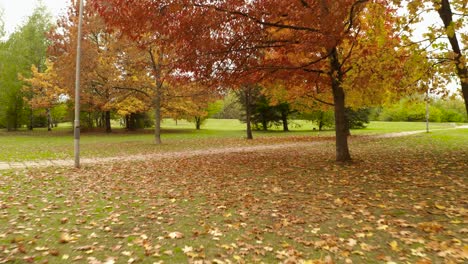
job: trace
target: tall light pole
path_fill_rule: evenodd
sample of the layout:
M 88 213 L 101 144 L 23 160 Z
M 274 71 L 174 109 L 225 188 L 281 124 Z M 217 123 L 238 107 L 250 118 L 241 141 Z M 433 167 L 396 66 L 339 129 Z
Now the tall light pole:
M 82 28 L 83 18 L 83 7 L 84 5 L 83 0 L 80 0 L 79 7 L 79 16 L 78 29 L 76 63 L 76 68 L 75 91 L 75 109 L 74 132 L 74 148 L 75 168 L 80 168 L 80 85 L 81 51 Z

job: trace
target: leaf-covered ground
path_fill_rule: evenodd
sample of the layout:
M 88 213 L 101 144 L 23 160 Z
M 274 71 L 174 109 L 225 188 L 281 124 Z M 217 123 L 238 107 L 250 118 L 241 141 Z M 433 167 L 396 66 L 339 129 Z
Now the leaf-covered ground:
M 465 263 L 468 259 L 468 217 L 467 208 L 468 130 L 453 130 L 412 136 L 405 138 L 377 139 L 353 139 L 350 145 L 356 162 L 345 165 L 334 163 L 334 147 L 333 143 L 282 150 L 232 153 L 86 167 L 79 171 L 70 171 L 64 168 L 33 171 L 1 172 L 0 181 L 0 263 L 48 262 L 107 263 L 306 263 Z

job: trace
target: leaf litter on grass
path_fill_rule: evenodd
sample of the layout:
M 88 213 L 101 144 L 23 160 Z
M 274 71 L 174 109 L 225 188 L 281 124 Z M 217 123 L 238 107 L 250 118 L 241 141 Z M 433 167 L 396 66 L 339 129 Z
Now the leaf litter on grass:
M 382 146 L 380 141 L 354 142 L 353 148 L 361 160 L 344 166 L 332 161 L 334 147 L 326 145 L 320 149 L 304 148 L 210 155 L 89 167 L 71 172 L 65 169 L 50 169 L 4 173 L 0 178 L 0 262 L 38 262 L 59 263 L 72 261 L 88 263 L 284 263 L 464 263 L 468 256 L 466 194 L 466 152 L 462 149 L 450 151 L 435 151 L 436 146 L 409 148 L 406 144 Z

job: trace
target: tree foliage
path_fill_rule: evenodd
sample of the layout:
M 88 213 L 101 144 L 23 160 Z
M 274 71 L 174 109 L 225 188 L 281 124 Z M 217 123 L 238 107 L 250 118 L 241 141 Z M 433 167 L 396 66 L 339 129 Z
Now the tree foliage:
M 400 23 L 402 26 L 402 39 L 405 43 L 405 45 L 420 46 L 426 50 L 428 58 L 430 59 L 437 74 L 434 76 L 432 88 L 440 93 L 447 93 L 444 89 L 447 82 L 454 80 L 460 85 L 461 90 L 460 92 L 464 99 L 466 110 L 468 114 L 468 70 L 467 65 L 468 29 L 467 25 L 468 19 L 468 6 L 465 0 L 431 0 L 427 1 L 419 0 L 414 1 L 400 0 L 393 0 L 396 5 L 406 9 L 407 13 L 402 17 Z M 420 32 L 415 31 L 414 25 L 424 22 L 429 17 L 438 17 L 441 23 L 432 23 L 427 26 L 427 30 L 420 36 Z
M 51 17 L 44 5 L 38 5 L 33 12 L 19 28 L 9 36 L 6 42 L 1 43 L 0 62 L 0 101 L 2 106 L 0 108 L 0 124 L 6 127 L 10 130 L 15 130 L 27 122 L 29 127 L 32 130 L 34 113 L 23 101 L 24 97 L 32 100 L 32 94 L 23 91 L 23 82 L 19 76 L 23 76 L 27 78 L 31 76 L 31 65 L 34 65 L 39 72 L 44 72 L 46 69 L 46 53 L 49 43 L 46 37 L 46 33 L 50 30 L 51 24 Z
M 414 82 L 413 76 L 405 73 L 414 67 L 424 66 L 423 57 L 412 57 L 413 51 L 401 47 L 395 25 L 396 10 L 392 10 L 386 1 L 367 1 L 357 0 L 335 1 L 275 1 L 269 0 L 253 1 L 148 1 L 94 0 L 93 3 L 110 24 L 117 27 L 136 39 L 142 38 L 145 32 L 157 32 L 172 39 L 184 60 L 177 66 L 184 72 L 190 72 L 194 77 L 213 79 L 220 83 L 234 87 L 245 87 L 262 81 L 283 80 L 291 86 L 323 94 L 323 98 L 333 103 L 335 109 L 337 160 L 345 161 L 350 159 L 347 141 L 346 96 L 350 98 L 351 105 L 359 103 L 360 97 L 379 99 L 385 98 L 385 94 L 396 89 L 404 89 Z

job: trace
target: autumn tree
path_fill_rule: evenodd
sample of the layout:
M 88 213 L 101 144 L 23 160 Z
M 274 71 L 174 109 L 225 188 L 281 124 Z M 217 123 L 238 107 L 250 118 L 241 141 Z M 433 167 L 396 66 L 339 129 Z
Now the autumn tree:
M 26 102 L 30 105 L 31 109 L 45 109 L 46 113 L 47 121 L 47 127 L 50 132 L 52 128 L 52 116 L 51 112 L 53 107 L 59 103 L 60 96 L 64 94 L 64 90 L 58 86 L 58 77 L 52 63 L 46 61 L 46 70 L 41 73 L 37 67 L 33 65 L 31 70 L 32 74 L 31 78 L 21 78 L 26 84 L 23 88 L 24 93 L 31 96 L 28 98 L 24 98 Z
M 144 32 L 162 32 L 171 37 L 178 48 L 178 55 L 185 59 L 178 65 L 182 72 L 189 72 L 196 78 L 212 79 L 225 86 L 244 87 L 270 79 L 281 79 L 296 87 L 307 89 L 321 87 L 331 100 L 335 111 L 337 161 L 347 161 L 351 159 L 347 140 L 348 130 L 345 112 L 347 93 L 364 94 L 376 93 L 379 97 L 383 97 L 388 89 L 404 75 L 400 69 L 410 56 L 407 50 L 403 56 L 392 57 L 400 44 L 394 27 L 396 10 L 389 8 L 386 1 L 355 0 L 335 1 L 324 0 L 318 1 L 275 1 L 271 0 L 251 1 L 142 1 L 94 0 L 95 6 L 108 22 L 131 35 L 140 34 Z M 365 62 L 370 57 L 378 66 Z M 373 34 L 376 43 L 368 41 Z
M 154 112 L 155 122 L 155 144 L 161 144 L 161 123 L 163 111 L 171 109 L 178 97 L 195 98 L 199 92 L 193 93 L 192 89 L 177 90 L 179 83 L 190 83 L 195 77 L 195 72 L 183 69 L 183 65 L 196 63 L 190 60 L 196 57 L 191 50 L 182 48 L 181 43 L 173 30 L 178 20 L 171 7 L 166 8 L 166 4 L 162 2 L 153 2 L 149 5 L 147 1 L 96 1 L 91 1 L 110 26 L 121 33 L 135 44 L 132 53 L 139 54 L 131 60 L 127 59 L 125 64 L 132 68 L 131 73 L 124 76 L 129 81 L 124 89 L 131 90 L 145 95 L 149 100 Z M 147 82 L 150 76 L 152 84 L 141 85 L 137 89 L 130 83 L 145 78 Z M 112 6 L 119 6 L 114 10 Z M 129 19 L 122 19 L 121 15 Z
M 82 68 L 81 103 L 88 112 L 96 112 L 103 113 L 102 119 L 107 132 L 111 132 L 111 111 L 117 111 L 116 105 L 120 97 L 124 97 L 119 90 L 114 89 L 115 82 L 121 74 L 121 70 L 117 67 L 116 62 L 124 44 L 118 39 L 117 34 L 108 31 L 102 19 L 86 4 L 85 8 L 84 19 L 82 49 Z M 77 29 L 78 17 L 78 1 L 72 1 L 69 7 L 67 15 L 62 16 L 58 21 L 57 26 L 49 35 L 49 39 L 52 41 L 48 54 L 50 59 L 54 62 L 55 70 L 58 74 L 58 79 L 62 87 L 66 88 L 68 94 L 73 100 L 75 76 L 74 72 L 76 52 Z
M 394 1 L 401 9 L 405 9 L 407 12 L 402 18 L 400 23 L 405 26 L 404 33 L 406 45 L 418 45 L 425 49 L 434 66 L 438 71 L 437 75 L 444 78 L 449 82 L 455 75 L 461 87 L 461 94 L 465 102 L 465 107 L 468 114 L 468 73 L 467 62 L 468 30 L 467 26 L 468 10 L 468 6 L 466 0 L 454 0 L 408 1 Z M 421 28 L 423 24 L 428 24 L 426 32 L 416 31 L 415 28 Z M 438 17 L 441 23 L 436 23 L 430 22 L 432 17 Z M 438 81 L 434 85 L 445 86 L 446 83 Z M 434 87 L 435 90 L 441 87 Z
M 180 119 L 185 119 L 191 122 L 195 123 L 195 129 L 200 130 L 203 122 L 213 114 L 213 111 L 216 111 L 216 106 L 215 101 L 221 97 L 216 90 L 208 89 L 201 83 L 194 82 L 189 80 L 186 80 L 177 84 L 177 88 L 173 88 L 168 91 L 171 93 L 166 96 L 170 98 L 163 108 L 166 110 L 166 115 L 174 118 L 175 120 Z

